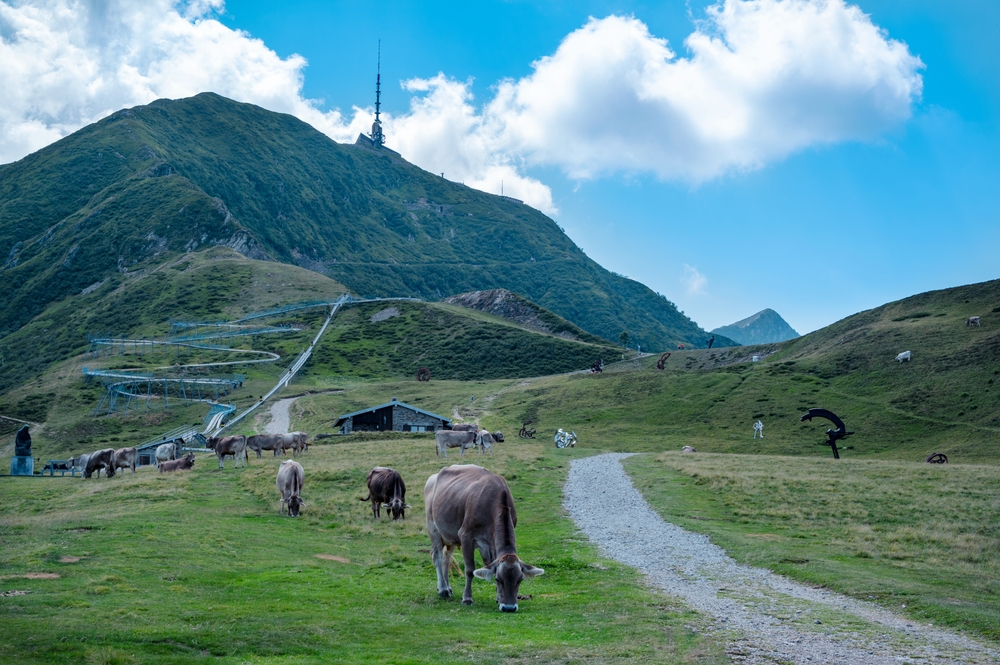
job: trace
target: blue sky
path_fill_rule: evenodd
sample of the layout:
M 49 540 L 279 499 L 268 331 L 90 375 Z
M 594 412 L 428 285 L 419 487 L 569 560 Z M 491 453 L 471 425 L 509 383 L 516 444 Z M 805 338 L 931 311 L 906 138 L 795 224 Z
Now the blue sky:
M 709 2 L 579 2 L 375 3 L 227 1 L 181 5 L 161 0 L 141 9 L 94 11 L 74 22 L 52 13 L 50 38 L 17 39 L 19 9 L 0 0 L 0 58 L 9 62 L 63 62 L 51 54 L 68 44 L 105 76 L 60 70 L 0 72 L 0 87 L 22 92 L 23 101 L 0 101 L 0 161 L 10 161 L 120 106 L 211 90 L 300 116 L 341 141 L 369 120 L 377 41 L 382 40 L 383 99 L 390 144 L 417 164 L 492 191 L 504 176 L 508 190 L 550 212 L 576 243 L 607 268 L 639 280 L 671 299 L 699 324 L 710 330 L 771 306 L 804 333 L 861 310 L 923 291 L 1000 277 L 1000 132 L 1000 2 L 967 0 L 960 3 L 863 1 L 851 19 L 868 38 L 867 54 L 836 50 L 843 36 L 820 23 L 787 25 L 783 39 L 799 30 L 819 30 L 785 52 L 785 68 L 811 59 L 812 75 L 788 78 L 754 59 L 767 59 L 769 39 L 782 7 L 812 0 L 729 0 L 727 8 L 772 7 L 756 36 L 723 67 L 706 67 L 685 79 L 673 65 L 711 60 L 684 45 L 691 33 L 736 44 L 736 31 L 750 25 L 750 15 L 712 23 Z M 675 117 L 662 110 L 686 100 L 673 91 L 651 108 L 640 94 L 618 100 L 614 68 L 602 83 L 587 49 L 612 50 L 618 38 L 631 43 L 657 85 L 693 91 L 706 81 L 715 102 Z M 737 141 L 719 137 L 734 128 L 729 116 L 712 126 L 717 134 L 691 142 L 682 128 L 729 106 L 747 109 L 748 127 Z M 592 126 L 610 142 L 592 144 L 578 128 Z M 455 117 L 455 152 L 441 155 Z M 548 78 L 532 64 L 549 57 Z M 118 47 L 92 36 L 116 33 Z M 779 82 L 761 88 L 756 80 L 774 75 Z M 433 147 L 414 139 L 419 133 L 434 136 Z M 514 103 L 497 103 L 507 93 L 522 95 Z M 99 26 L 78 37 L 76 24 Z M 80 76 L 101 82 L 73 88 Z M 871 83 L 856 83 L 877 68 Z

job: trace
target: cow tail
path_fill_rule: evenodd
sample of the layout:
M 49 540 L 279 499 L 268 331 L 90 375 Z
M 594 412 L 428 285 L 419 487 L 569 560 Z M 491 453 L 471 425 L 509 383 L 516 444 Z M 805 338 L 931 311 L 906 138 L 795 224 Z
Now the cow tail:
M 357 500 L 362 501 L 370 501 L 371 499 L 371 494 L 369 491 L 369 495 L 363 498 L 360 498 Z

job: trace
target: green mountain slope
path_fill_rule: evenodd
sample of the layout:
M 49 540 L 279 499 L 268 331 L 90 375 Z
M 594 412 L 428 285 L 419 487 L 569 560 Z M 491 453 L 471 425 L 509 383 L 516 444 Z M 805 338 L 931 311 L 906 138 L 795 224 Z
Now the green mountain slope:
M 694 444 L 699 451 L 831 456 L 829 448 L 820 446 L 829 422 L 800 423 L 799 418 L 810 407 L 828 408 L 838 414 L 856 434 L 846 440 L 844 456 L 873 455 L 922 461 L 930 452 L 945 452 L 953 462 L 1000 462 L 1000 284 L 1000 280 L 921 294 L 858 314 L 800 338 L 772 345 L 674 352 L 662 372 L 655 369 L 655 357 L 609 367 L 602 375 L 559 377 L 541 380 L 497 400 L 496 409 L 514 423 L 532 417 L 539 428 L 572 428 L 593 444 L 624 450 L 664 450 Z M 752 423 L 761 418 L 766 438 L 753 440 Z M 981 327 L 965 327 L 968 316 L 981 316 Z M 899 364 L 895 355 L 909 349 L 912 361 Z
M 364 295 L 412 295 L 432 299 L 474 290 L 506 287 L 608 340 L 625 330 L 646 349 L 703 344 L 708 335 L 667 300 L 638 283 L 606 271 L 590 259 L 550 219 L 530 207 L 444 180 L 389 154 L 336 143 L 295 118 L 205 93 L 185 100 L 163 100 L 117 113 L 15 163 L 0 167 L 0 286 L 10 296 L 9 305 L 0 310 L 0 335 L 15 331 L 55 300 L 71 295 L 101 280 L 177 252 L 227 244 L 252 258 L 272 258 L 322 272 Z
M 170 335 L 172 321 L 224 321 L 289 303 L 335 299 L 346 290 L 342 285 L 314 272 L 292 265 L 247 259 L 231 249 L 220 247 L 186 254 L 152 268 L 115 275 L 89 292 L 56 302 L 0 344 L 4 362 L 0 378 L 0 415 L 43 425 L 33 435 L 48 451 L 69 452 L 87 446 L 139 440 L 177 425 L 202 420 L 208 408 L 202 404 L 165 410 L 155 401 L 151 410 L 94 419 L 92 412 L 104 393 L 100 384 L 83 380 L 81 366 L 100 368 L 161 368 L 187 363 L 237 360 L 243 358 L 218 351 L 159 347 L 148 353 L 85 358 L 89 334 L 140 339 L 161 339 Z M 314 388 L 366 380 L 414 379 L 417 369 L 428 367 L 435 382 L 444 379 L 471 380 L 524 377 L 586 369 L 599 357 L 613 358 L 620 350 L 597 337 L 595 343 L 541 333 L 493 315 L 446 304 L 409 301 L 352 305 L 339 312 L 295 384 Z M 290 324 L 302 330 L 289 334 L 210 340 L 206 343 L 275 352 L 282 357 L 276 364 L 241 366 L 229 369 L 248 375 L 244 387 L 225 398 L 243 408 L 276 383 L 279 376 L 315 334 L 324 317 L 318 309 L 291 312 L 259 320 L 267 324 Z M 0 434 L 7 435 L 20 425 L 0 417 Z M 557 320 L 554 314 L 525 301 L 547 320 Z

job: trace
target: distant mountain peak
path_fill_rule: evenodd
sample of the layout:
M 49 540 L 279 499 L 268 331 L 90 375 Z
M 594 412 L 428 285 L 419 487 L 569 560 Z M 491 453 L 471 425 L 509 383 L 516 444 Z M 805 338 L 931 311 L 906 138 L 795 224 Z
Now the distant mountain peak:
M 720 334 L 728 337 L 744 345 L 773 343 L 799 337 L 800 336 L 774 309 L 766 308 L 746 318 L 729 325 L 720 327 L 710 331 L 714 334 Z

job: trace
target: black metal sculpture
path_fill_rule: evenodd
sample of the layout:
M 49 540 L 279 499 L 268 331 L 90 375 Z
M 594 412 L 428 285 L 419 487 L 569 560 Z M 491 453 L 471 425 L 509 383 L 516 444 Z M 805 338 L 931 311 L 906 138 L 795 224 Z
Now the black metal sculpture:
M 831 447 L 835 460 L 840 458 L 837 446 L 837 441 L 853 434 L 855 432 L 846 431 L 846 426 L 838 416 L 829 410 L 816 408 L 811 408 L 805 415 L 801 416 L 800 421 L 805 421 L 810 420 L 815 417 L 823 418 L 831 421 L 838 429 L 828 429 L 826 432 L 828 440 L 818 445 L 827 445 Z
M 430 370 L 426 367 L 422 367 L 418 369 L 416 377 L 417 381 L 426 382 L 430 380 L 431 374 Z
M 948 459 L 946 455 L 942 453 L 935 452 L 926 458 L 925 462 L 933 464 L 948 464 Z
M 17 431 L 15 441 L 15 456 L 22 457 L 31 457 L 32 453 L 31 449 L 32 443 L 28 425 L 24 425 Z
M 604 363 L 603 359 L 599 359 L 593 363 L 591 367 L 591 373 L 603 373 Z
M 536 432 L 536 428 L 527 429 L 528 425 L 532 424 L 533 420 L 529 419 L 527 422 L 523 423 L 522 427 L 519 432 L 519 437 L 523 439 L 534 438 Z
M 667 352 L 662 354 L 656 365 L 658 370 L 665 370 L 665 363 L 667 359 L 671 356 L 671 352 Z

